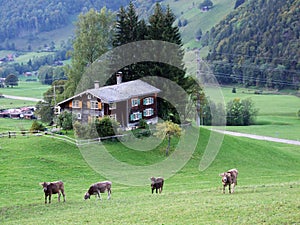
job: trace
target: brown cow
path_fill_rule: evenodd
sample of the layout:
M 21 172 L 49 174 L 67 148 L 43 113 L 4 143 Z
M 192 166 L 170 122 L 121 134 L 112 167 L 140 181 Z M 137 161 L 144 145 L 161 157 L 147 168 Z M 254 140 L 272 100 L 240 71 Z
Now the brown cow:
M 104 193 L 107 189 L 108 195 L 108 199 L 110 199 L 111 195 L 111 188 L 112 182 L 110 181 L 102 181 L 104 182 L 99 182 L 91 185 L 88 191 L 88 192 L 85 193 L 84 198 L 85 200 L 90 198 L 91 195 L 96 195 L 97 198 L 97 195 L 99 199 L 102 200 L 101 193 Z
M 234 193 L 234 188 L 237 184 L 237 182 L 238 170 L 236 169 L 232 169 L 218 175 L 222 177 L 223 191 L 224 195 L 225 193 L 225 187 L 228 186 L 229 188 L 229 193 L 233 193 Z M 232 186 L 232 192 L 231 191 L 231 184 Z
M 152 177 L 149 179 L 151 180 L 151 184 L 152 194 L 153 194 L 155 188 L 156 192 L 157 194 L 159 189 L 159 193 L 162 193 L 164 183 L 164 179 L 161 177 L 156 177 L 158 178 Z
M 49 195 L 49 205 L 51 202 L 51 198 L 52 194 L 58 194 L 58 202 L 60 202 L 60 197 L 62 193 L 64 200 L 65 203 L 64 183 L 61 181 L 56 181 L 54 182 L 46 182 L 40 183 L 42 186 L 44 190 L 45 196 L 45 205 L 47 202 L 47 198 Z

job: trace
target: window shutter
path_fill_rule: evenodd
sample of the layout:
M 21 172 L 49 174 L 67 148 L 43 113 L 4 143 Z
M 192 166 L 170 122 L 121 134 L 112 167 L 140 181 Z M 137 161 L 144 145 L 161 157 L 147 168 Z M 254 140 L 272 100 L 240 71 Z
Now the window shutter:
M 130 116 L 130 120 L 133 121 L 134 119 L 134 115 L 132 113 Z
M 142 119 L 142 113 L 139 113 L 138 116 L 139 119 Z
M 98 109 L 101 110 L 102 110 L 102 106 L 101 102 L 98 102 Z
M 69 108 L 72 108 L 72 101 L 70 101 L 69 104 Z
M 138 105 L 140 105 L 140 99 L 137 99 Z
M 88 101 L 87 104 L 87 108 L 90 109 L 91 107 L 90 101 Z
M 79 101 L 79 108 L 82 108 L 82 101 Z

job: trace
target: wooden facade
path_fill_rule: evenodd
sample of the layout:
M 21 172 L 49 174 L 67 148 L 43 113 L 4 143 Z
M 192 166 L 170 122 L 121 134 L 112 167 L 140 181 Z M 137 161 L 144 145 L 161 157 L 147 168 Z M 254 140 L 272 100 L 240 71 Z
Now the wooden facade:
M 145 120 L 149 123 L 156 123 L 158 119 L 157 114 L 157 94 L 159 90 L 152 86 L 139 81 L 134 84 L 137 85 L 143 85 L 143 88 L 139 95 L 137 91 L 131 94 L 129 91 L 133 84 L 128 84 L 128 87 L 125 86 L 128 82 L 116 85 L 110 86 L 121 96 L 113 96 L 110 89 L 109 96 L 105 94 L 109 87 L 98 88 L 90 89 L 57 104 L 57 115 L 66 110 L 72 113 L 76 119 L 82 123 L 90 123 L 105 116 L 109 116 L 119 122 L 120 126 L 126 128 L 136 126 L 141 119 Z M 146 86 L 149 90 L 147 92 Z

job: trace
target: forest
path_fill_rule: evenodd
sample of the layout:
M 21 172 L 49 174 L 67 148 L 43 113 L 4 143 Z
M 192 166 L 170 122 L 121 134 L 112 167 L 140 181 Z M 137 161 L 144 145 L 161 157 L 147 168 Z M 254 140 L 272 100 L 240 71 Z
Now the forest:
M 228 84 L 237 83 L 245 86 L 268 87 L 266 88 L 284 89 L 288 88 L 295 89 L 299 88 L 300 76 L 299 72 L 300 66 L 300 41 L 299 43 L 300 27 L 299 15 L 300 13 L 300 1 L 296 0 L 287 0 L 283 1 L 271 0 L 257 0 L 247 2 L 238 7 L 216 26 L 212 28 L 206 40 L 205 44 L 209 45 L 210 49 L 207 60 L 212 63 L 212 67 L 215 75 L 221 84 Z

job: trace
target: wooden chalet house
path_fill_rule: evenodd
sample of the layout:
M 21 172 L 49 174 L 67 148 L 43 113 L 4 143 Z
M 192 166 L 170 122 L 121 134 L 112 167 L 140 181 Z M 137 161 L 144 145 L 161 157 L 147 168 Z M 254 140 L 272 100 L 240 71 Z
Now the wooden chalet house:
M 94 89 L 89 89 L 63 101 L 58 103 L 56 107 L 56 114 L 59 114 L 66 110 L 75 115 L 76 120 L 81 122 L 82 124 L 92 122 L 102 117 L 107 116 L 119 122 L 121 127 L 128 128 L 136 126 L 141 119 L 145 120 L 150 124 L 154 124 L 158 122 L 157 109 L 157 95 L 160 91 L 159 89 L 141 80 L 136 80 L 122 83 L 122 76 L 117 76 L 117 85 L 114 85 L 99 87 L 99 82 L 95 81 Z

